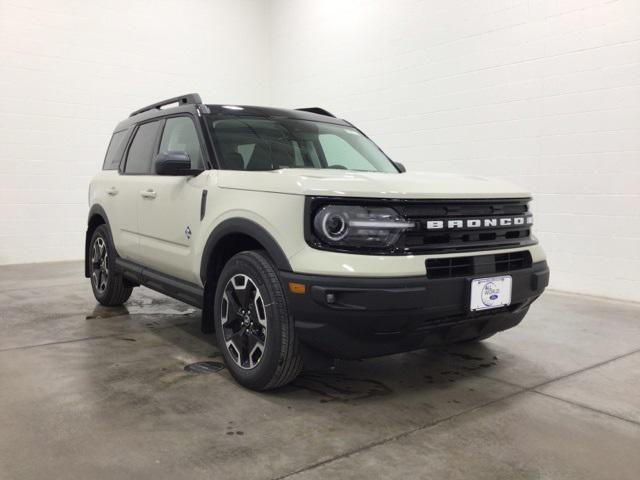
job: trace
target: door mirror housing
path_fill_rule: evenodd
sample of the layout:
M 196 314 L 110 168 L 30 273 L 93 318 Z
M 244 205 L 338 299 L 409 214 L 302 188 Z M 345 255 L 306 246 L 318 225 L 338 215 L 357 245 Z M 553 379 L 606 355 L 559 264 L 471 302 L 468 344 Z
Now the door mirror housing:
M 403 164 L 399 162 L 393 161 L 394 164 L 401 174 L 406 172 L 406 168 Z
M 203 171 L 199 169 L 192 169 L 190 155 L 186 152 L 161 152 L 155 156 L 155 171 L 158 175 L 181 176 L 190 176 L 197 175 Z

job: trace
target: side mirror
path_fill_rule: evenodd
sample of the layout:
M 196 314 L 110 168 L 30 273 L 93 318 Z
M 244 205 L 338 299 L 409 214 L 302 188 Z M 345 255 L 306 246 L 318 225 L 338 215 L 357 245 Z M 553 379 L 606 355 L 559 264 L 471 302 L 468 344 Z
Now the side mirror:
M 157 175 L 184 176 L 188 176 L 197 175 L 203 171 L 201 170 L 191 168 L 191 160 L 189 154 L 185 152 L 161 152 L 155 156 L 155 170 Z
M 394 161 L 393 162 L 394 164 L 401 174 L 406 172 L 406 168 L 405 167 L 402 163 Z

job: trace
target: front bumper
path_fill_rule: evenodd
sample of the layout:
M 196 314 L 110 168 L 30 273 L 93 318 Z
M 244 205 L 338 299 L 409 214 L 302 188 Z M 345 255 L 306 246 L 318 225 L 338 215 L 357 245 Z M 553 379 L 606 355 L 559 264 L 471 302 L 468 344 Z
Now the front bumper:
M 302 343 L 329 357 L 347 359 L 357 359 L 419 349 L 428 346 L 465 340 L 507 329 L 517 325 L 525 315 L 530 304 L 543 292 L 549 281 L 549 271 L 546 261 L 540 261 L 527 268 L 504 273 L 513 276 L 512 299 L 510 306 L 482 312 L 469 312 L 470 287 L 472 279 L 494 276 L 490 274 L 434 279 L 429 279 L 425 276 L 394 278 L 362 278 L 322 276 L 280 272 L 287 293 L 289 305 L 293 315 L 297 334 Z M 302 283 L 307 287 L 304 294 L 292 293 L 288 288 L 288 282 Z

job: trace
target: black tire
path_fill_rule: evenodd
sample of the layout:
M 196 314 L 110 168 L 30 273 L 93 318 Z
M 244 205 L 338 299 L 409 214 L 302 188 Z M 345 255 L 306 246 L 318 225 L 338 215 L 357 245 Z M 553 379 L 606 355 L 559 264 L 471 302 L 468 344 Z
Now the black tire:
M 250 389 L 260 391 L 281 387 L 293 381 L 302 369 L 303 364 L 299 344 L 296 338 L 293 319 L 289 311 L 283 287 L 276 269 L 265 253 L 261 251 L 246 251 L 235 255 L 227 262 L 217 282 L 214 306 L 214 321 L 217 343 L 231 374 L 239 384 Z
M 115 264 L 116 252 L 110 240 L 109 231 L 107 225 L 99 225 L 93 233 L 89 249 L 90 280 L 95 298 L 101 304 L 107 306 L 117 306 L 122 304 L 128 300 L 132 292 L 133 287 L 126 284 L 121 274 L 116 273 Z

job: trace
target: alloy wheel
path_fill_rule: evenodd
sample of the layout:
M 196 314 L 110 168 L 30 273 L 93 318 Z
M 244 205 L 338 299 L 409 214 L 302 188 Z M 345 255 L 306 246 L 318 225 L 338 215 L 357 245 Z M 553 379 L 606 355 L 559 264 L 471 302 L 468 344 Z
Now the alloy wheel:
M 92 281 L 96 290 L 100 293 L 104 293 L 107 287 L 109 275 L 108 264 L 108 253 L 106 243 L 102 237 L 98 236 L 95 240 L 92 249 L 92 255 L 91 259 L 92 265 Z
M 233 361 L 240 367 L 244 369 L 251 369 L 258 365 L 264 354 L 267 331 L 267 321 L 265 307 L 261 293 L 256 284 L 251 278 L 243 274 L 236 274 L 226 283 L 221 304 L 221 322 L 225 345 Z

